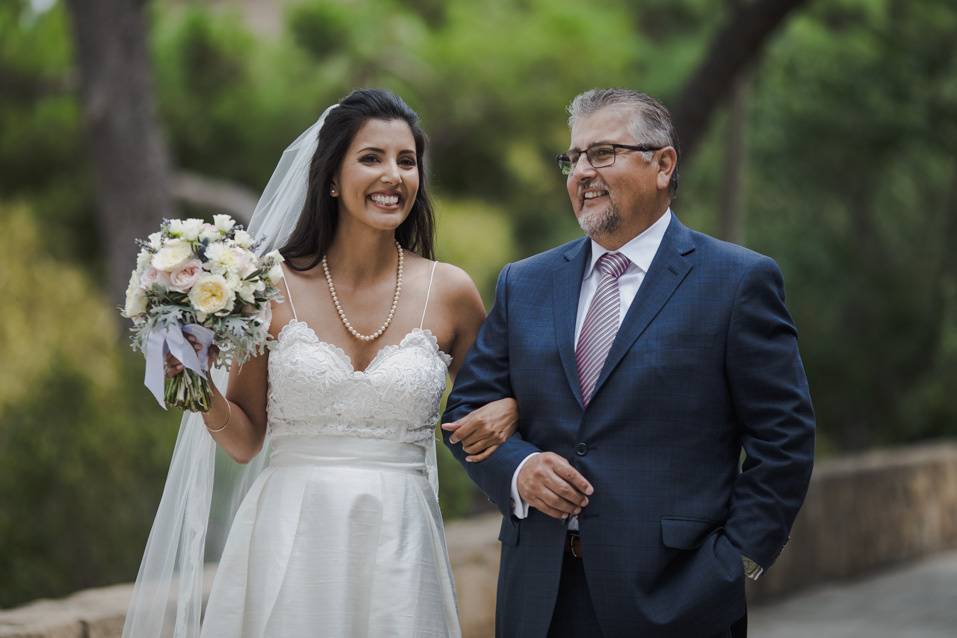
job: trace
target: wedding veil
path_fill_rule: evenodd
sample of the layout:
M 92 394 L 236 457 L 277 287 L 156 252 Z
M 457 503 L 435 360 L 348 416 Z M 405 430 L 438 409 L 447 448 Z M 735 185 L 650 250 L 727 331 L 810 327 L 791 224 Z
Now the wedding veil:
M 167 479 L 137 577 L 123 629 L 123 638 L 194 638 L 199 635 L 204 588 L 205 549 L 213 492 L 217 446 L 205 427 L 200 413 L 185 412 L 183 416 L 173 452 Z M 260 255 L 283 246 L 297 223 L 305 201 L 311 160 L 318 146 L 318 136 L 327 115 L 337 105 L 333 105 L 285 150 L 253 213 L 248 230 L 259 243 L 257 251 Z M 225 518 L 226 530 L 240 501 L 263 468 L 268 454 L 268 433 L 262 451 L 239 472 Z M 228 372 L 217 368 L 212 371 L 212 380 L 222 393 L 226 392 Z

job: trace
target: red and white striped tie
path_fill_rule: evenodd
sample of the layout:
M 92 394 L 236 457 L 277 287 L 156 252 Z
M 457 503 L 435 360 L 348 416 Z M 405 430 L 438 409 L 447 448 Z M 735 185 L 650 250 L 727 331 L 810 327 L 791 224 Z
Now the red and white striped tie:
M 627 257 L 615 252 L 609 252 L 601 256 L 595 265 L 601 274 L 597 289 L 587 312 L 580 334 L 576 350 L 576 360 L 583 402 L 586 407 L 590 400 L 600 373 L 619 328 L 620 302 L 618 279 L 626 270 L 630 262 Z

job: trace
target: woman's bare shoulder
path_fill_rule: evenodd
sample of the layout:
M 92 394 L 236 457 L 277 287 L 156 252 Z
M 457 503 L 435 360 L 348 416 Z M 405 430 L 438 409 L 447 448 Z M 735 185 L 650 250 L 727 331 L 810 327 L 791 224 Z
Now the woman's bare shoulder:
M 480 310 L 484 315 L 484 305 L 478 289 L 470 275 L 463 269 L 453 264 L 439 261 L 436 266 L 432 292 L 438 293 L 445 304 L 457 310 Z

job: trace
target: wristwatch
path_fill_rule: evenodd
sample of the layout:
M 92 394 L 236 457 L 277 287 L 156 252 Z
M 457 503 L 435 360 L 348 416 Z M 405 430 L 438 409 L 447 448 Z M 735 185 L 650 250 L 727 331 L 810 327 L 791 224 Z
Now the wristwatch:
M 742 555 L 743 566 L 746 577 L 755 581 L 763 574 L 763 568 L 750 558 Z

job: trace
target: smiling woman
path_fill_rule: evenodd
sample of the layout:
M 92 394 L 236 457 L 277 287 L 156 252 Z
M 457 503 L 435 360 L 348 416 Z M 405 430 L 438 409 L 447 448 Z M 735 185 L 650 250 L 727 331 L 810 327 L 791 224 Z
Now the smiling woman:
M 318 626 L 329 636 L 402 635 L 459 636 L 460 630 L 437 493 L 435 426 L 448 375 L 455 375 L 485 315 L 476 286 L 461 269 L 433 261 L 433 215 L 423 169 L 425 138 L 414 112 L 396 95 L 379 90 L 360 90 L 346 97 L 286 151 L 249 225 L 263 251 L 277 246 L 287 261 L 281 288 L 286 302 L 272 305 L 269 351 L 230 370 L 226 393 L 215 390 L 210 409 L 201 415 L 213 440 L 237 461 L 265 460 L 232 521 L 202 622 L 201 636 L 313 636 Z M 516 429 L 516 404 L 510 397 L 477 409 L 462 444 L 477 462 L 486 459 Z M 124 635 L 134 638 L 164 635 L 147 608 L 130 614 Z M 199 607 L 180 602 L 182 616 L 199 625 Z M 134 601 L 149 597 L 142 571 Z M 170 375 L 183 373 L 181 364 L 170 355 L 167 364 Z M 154 531 L 177 517 L 160 513 Z M 145 600 L 142 607 L 164 602 Z M 150 565 L 152 546 L 143 564 Z M 146 632 L 141 622 L 154 623 Z
M 365 224 L 381 230 L 394 230 L 408 217 L 419 188 L 419 173 L 415 142 L 411 129 L 404 120 L 390 120 L 374 119 L 366 122 L 356 134 L 330 187 L 332 197 L 339 199 L 340 224 Z
M 340 223 L 365 212 L 374 206 L 376 210 L 402 213 L 378 219 L 378 223 L 393 229 L 396 239 L 403 247 L 428 259 L 434 258 L 434 212 L 428 193 L 424 158 L 427 140 L 416 115 L 399 97 L 384 91 L 364 90 L 354 92 L 328 114 L 321 132 L 323 140 L 311 162 L 306 200 L 297 225 L 282 251 L 294 270 L 306 270 L 315 267 L 331 247 Z M 379 205 L 371 201 L 373 194 L 379 195 Z M 399 197 L 400 201 L 393 205 L 389 199 Z

